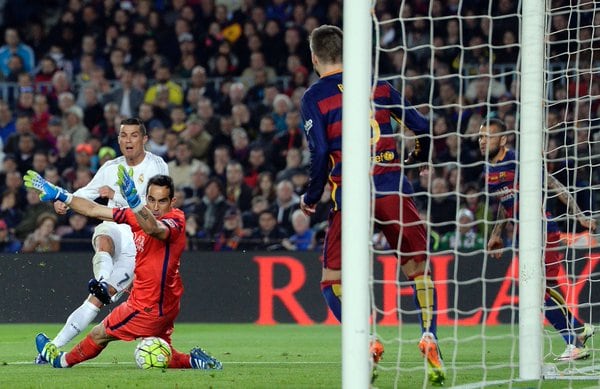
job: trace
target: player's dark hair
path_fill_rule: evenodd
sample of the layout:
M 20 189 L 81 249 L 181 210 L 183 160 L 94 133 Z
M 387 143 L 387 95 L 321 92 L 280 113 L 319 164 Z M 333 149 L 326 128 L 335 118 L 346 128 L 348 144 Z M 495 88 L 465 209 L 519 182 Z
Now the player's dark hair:
M 343 40 L 343 32 L 339 27 L 331 25 L 322 25 L 322 26 L 315 28 L 310 35 L 309 42 L 311 50 L 322 62 L 331 64 L 336 63 L 342 63 L 343 46 L 342 48 Z
M 120 124 L 121 126 L 126 125 L 138 125 L 141 133 L 143 136 L 147 136 L 147 131 L 144 123 L 140 118 L 134 117 L 130 117 L 132 118 L 127 118 L 122 120 Z
M 166 175 L 156 175 L 152 177 L 151 177 L 147 185 L 147 191 L 149 191 L 150 186 L 153 185 L 170 188 L 169 189 L 169 199 L 171 200 L 173 199 L 175 190 L 173 181 L 171 177 Z
M 496 126 L 499 131 L 496 132 L 501 134 L 506 135 L 507 133 L 507 128 L 505 124 L 501 119 L 497 118 L 486 118 L 482 121 L 481 126 L 488 126 L 486 127 Z

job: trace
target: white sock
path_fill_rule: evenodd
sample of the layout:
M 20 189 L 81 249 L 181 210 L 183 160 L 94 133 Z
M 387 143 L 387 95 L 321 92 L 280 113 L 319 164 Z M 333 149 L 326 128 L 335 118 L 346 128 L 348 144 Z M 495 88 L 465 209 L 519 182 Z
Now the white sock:
M 99 251 L 95 253 L 92 259 L 93 265 L 93 270 L 94 276 L 96 280 L 104 279 L 108 279 L 112 271 L 113 267 L 113 259 L 111 255 L 107 252 L 103 251 Z
M 68 343 L 74 338 L 92 322 L 97 315 L 100 309 L 90 302 L 87 299 L 83 304 L 70 314 L 64 326 L 52 341 L 58 348 L 61 348 Z

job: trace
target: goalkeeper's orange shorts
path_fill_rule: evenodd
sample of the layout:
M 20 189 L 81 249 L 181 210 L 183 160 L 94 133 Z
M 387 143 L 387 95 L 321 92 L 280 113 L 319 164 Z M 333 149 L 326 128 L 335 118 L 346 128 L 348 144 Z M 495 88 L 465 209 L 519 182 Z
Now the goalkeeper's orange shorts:
M 411 260 L 421 262 L 427 260 L 427 240 L 425 224 L 421 219 L 415 204 L 411 197 L 402 194 L 380 197 L 375 200 L 375 213 L 376 225 L 384 234 L 391 249 L 399 250 L 397 254 L 401 261 L 402 265 Z
M 171 336 L 174 326 L 174 321 L 179 313 L 179 309 L 174 309 L 170 312 L 166 313 L 162 316 L 158 316 L 153 312 L 147 312 L 143 310 L 138 310 L 134 308 L 126 301 L 113 309 L 107 317 L 103 320 L 103 324 L 108 335 L 123 341 L 132 341 L 138 338 L 145 337 L 159 337 L 171 344 Z

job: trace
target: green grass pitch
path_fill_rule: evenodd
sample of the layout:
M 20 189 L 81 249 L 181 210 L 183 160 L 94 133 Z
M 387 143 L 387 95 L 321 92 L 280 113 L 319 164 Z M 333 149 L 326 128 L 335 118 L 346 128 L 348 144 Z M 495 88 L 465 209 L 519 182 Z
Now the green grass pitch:
M 176 324 L 173 340 L 174 347 L 184 352 L 195 346 L 201 346 L 223 362 L 224 371 L 171 370 L 145 371 L 137 368 L 132 357 L 136 342 L 112 342 L 99 357 L 70 369 L 53 369 L 48 366 L 36 366 L 32 362 L 35 355 L 34 336 L 41 330 L 53 337 L 60 328 L 59 324 L 0 324 L 0 388 L 272 388 L 341 388 L 341 328 L 337 326 L 300 326 L 292 325 L 258 326 L 250 324 L 185 324 Z M 519 350 L 509 326 L 485 327 L 486 342 L 481 341 L 482 327 L 439 328 L 438 333 L 448 372 L 446 387 L 481 388 L 484 380 L 493 384 L 488 387 L 542 388 L 585 388 L 600 387 L 598 379 L 587 381 L 555 380 L 528 382 L 518 382 L 518 360 L 510 358 L 512 348 Z M 424 382 L 424 365 L 416 346 L 419 330 L 417 326 L 405 325 L 398 328 L 378 326 L 377 331 L 387 347 L 374 388 L 414 388 L 429 387 Z M 562 350 L 563 346 L 558 336 L 553 336 L 551 346 L 546 338 L 545 349 Z M 591 366 L 595 360 L 595 355 L 590 359 L 569 366 L 578 368 Z M 560 369 L 568 368 L 569 364 L 561 364 Z M 549 355 L 545 362 L 552 362 Z

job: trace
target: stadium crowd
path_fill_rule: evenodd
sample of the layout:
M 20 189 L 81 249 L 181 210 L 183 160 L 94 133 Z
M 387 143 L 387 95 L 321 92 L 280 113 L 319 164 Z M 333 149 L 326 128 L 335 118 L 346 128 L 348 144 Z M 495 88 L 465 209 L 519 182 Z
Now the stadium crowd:
M 2 170 L 0 174 L 0 250 L 4 252 L 88 251 L 93 221 L 74 213 L 62 217 L 21 184 L 26 170 L 33 169 L 49 180 L 73 191 L 86 185 L 100 165 L 120 154 L 117 131 L 121 119 L 135 115 L 145 122 L 149 138 L 146 149 L 165 158 L 176 186 L 177 206 L 186 212 L 190 250 L 318 250 L 327 222 L 329 193 L 325 192 L 315 215 L 308 219 L 297 208 L 308 179 L 309 155 L 299 112 L 299 100 L 308 86 L 318 77 L 312 70 L 307 35 L 323 22 L 342 27 L 342 2 L 338 0 L 274 0 L 270 1 L 156 0 L 75 0 L 23 1 L 4 0 L 1 17 L 4 44 L 0 49 L 0 130 Z M 380 30 L 378 74 L 392 76 L 394 85 L 432 121 L 432 175 L 420 177 L 417 169 L 406 169 L 414 185 L 416 202 L 437 235 L 458 234 L 457 222 L 469 223 L 478 243 L 490 228 L 484 221 L 493 219 L 494 203 L 487 203 L 482 177 L 483 163 L 476 140 L 481 121 L 491 114 L 505 121 L 509 130 L 517 130 L 519 34 L 515 0 L 485 1 L 435 1 L 404 0 L 400 23 L 397 1 L 378 1 L 376 7 Z M 582 101 L 575 107 L 558 101 L 590 94 L 585 88 L 598 88 L 597 79 L 580 82 L 572 77 L 557 80 L 553 86 L 547 126 L 550 130 L 549 167 L 568 187 L 587 187 L 598 177 L 579 170 L 580 160 L 594 156 L 579 146 L 598 135 L 588 129 L 595 125 L 600 100 Z M 561 34 L 568 22 L 559 16 L 553 21 L 554 53 L 563 53 Z M 590 191 L 577 191 L 583 210 L 593 209 Z M 579 64 L 596 60 L 592 47 L 587 61 L 583 49 Z M 593 23 L 584 11 L 579 23 Z M 490 25 L 489 11 L 498 18 Z M 579 131 L 564 124 L 576 122 Z

